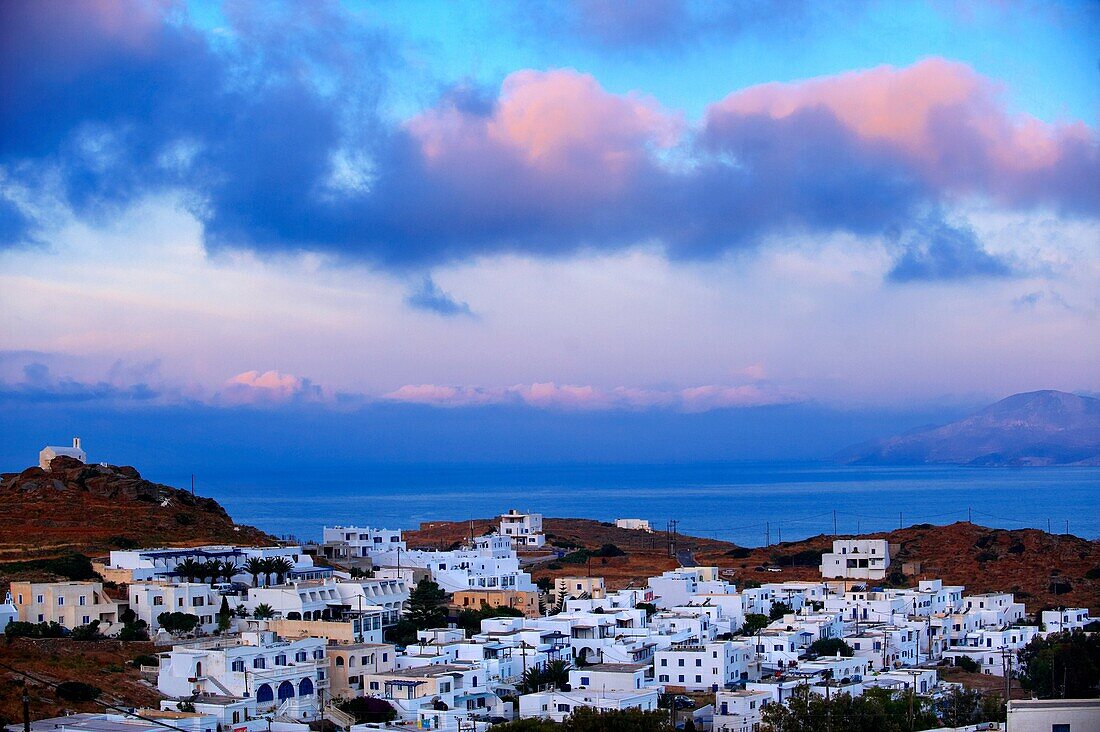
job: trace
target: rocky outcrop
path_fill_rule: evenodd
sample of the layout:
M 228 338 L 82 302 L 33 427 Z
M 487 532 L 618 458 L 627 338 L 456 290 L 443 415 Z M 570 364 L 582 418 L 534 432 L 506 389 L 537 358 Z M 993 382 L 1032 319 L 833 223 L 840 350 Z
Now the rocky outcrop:
M 0 522 L 0 551 L 17 556 L 28 547 L 66 548 L 85 552 L 130 546 L 151 546 L 169 543 L 271 543 L 273 538 L 252 527 L 235 525 L 223 507 L 214 499 L 193 495 L 189 492 L 146 480 L 133 467 L 85 464 L 73 458 L 61 456 L 52 461 L 48 470 L 32 467 L 17 473 L 0 473 L 0 504 L 4 509 L 4 521 Z

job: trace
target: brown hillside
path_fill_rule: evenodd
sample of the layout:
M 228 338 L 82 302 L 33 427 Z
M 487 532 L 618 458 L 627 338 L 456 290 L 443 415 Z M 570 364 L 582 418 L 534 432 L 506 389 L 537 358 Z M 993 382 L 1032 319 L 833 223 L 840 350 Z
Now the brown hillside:
M 131 661 L 140 655 L 155 653 L 154 644 L 147 642 L 122 642 L 113 640 L 91 641 L 73 641 L 65 639 L 49 639 L 33 640 L 19 638 L 0 645 L 0 664 L 28 673 L 38 679 L 55 684 L 65 681 L 81 681 L 97 687 L 103 692 L 99 700 L 121 706 L 159 706 L 160 695 L 148 680 L 143 680 Z M 28 683 L 31 719 L 61 716 L 68 713 L 103 711 L 103 707 L 95 702 L 70 702 L 58 699 L 52 687 L 32 681 Z M 6 668 L 0 668 L 0 724 L 22 721 L 22 677 Z
M 891 569 L 899 574 L 892 579 L 908 586 L 923 578 L 941 578 L 947 583 L 966 585 L 968 592 L 1013 591 L 1032 613 L 1046 606 L 1085 606 L 1096 612 L 1100 607 L 1100 579 L 1090 579 L 1085 575 L 1100 566 L 1100 543 L 1069 535 L 1053 535 L 1034 529 L 1002 530 L 962 522 L 941 526 L 923 524 L 867 537 L 884 538 L 900 546 Z M 604 544 L 613 544 L 627 553 L 624 557 L 592 558 L 590 564 L 557 563 L 552 570 L 542 563 L 529 569 L 535 578 L 590 574 L 604 577 L 612 588 L 644 584 L 647 577 L 680 565 L 668 554 L 664 532 L 649 533 L 618 528 L 613 525 L 592 520 L 546 518 L 543 525 L 549 542 L 597 550 Z M 724 567 L 724 575 L 737 583 L 819 579 L 819 554 L 831 547 L 832 536 L 818 536 L 795 542 L 786 542 L 769 547 L 745 548 L 724 541 L 680 535 L 677 549 L 689 551 L 697 565 Z M 457 541 L 493 530 L 495 522 L 484 519 L 467 522 L 433 522 L 406 534 L 410 546 L 447 547 Z M 920 574 L 899 576 L 904 562 L 920 562 Z M 763 572 L 757 567 L 781 566 L 782 572 Z
M 193 545 L 208 543 L 266 544 L 275 542 L 272 537 L 250 526 L 238 526 L 215 500 L 146 480 L 132 467 L 86 465 L 69 457 L 57 457 L 47 472 L 35 466 L 18 473 L 0 474 L 0 510 L 5 518 L 0 523 L 0 574 L 4 574 L 4 563 L 49 557 L 69 552 L 95 554 L 126 546 Z

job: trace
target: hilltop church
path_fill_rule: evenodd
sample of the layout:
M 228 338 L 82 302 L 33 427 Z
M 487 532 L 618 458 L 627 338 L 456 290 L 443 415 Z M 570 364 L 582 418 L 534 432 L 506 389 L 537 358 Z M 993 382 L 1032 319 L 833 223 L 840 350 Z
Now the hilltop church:
M 56 446 L 48 445 L 41 450 L 39 454 L 39 467 L 45 470 L 49 470 L 51 461 L 56 457 L 61 456 L 71 457 L 83 462 L 87 461 L 86 453 L 81 448 L 81 441 L 79 437 L 74 437 L 72 443 L 72 447 Z

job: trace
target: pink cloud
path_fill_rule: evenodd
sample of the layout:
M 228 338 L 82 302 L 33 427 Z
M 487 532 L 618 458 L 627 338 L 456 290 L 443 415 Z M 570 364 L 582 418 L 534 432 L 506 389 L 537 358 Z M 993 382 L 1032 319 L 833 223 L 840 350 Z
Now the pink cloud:
M 320 387 L 314 384 L 308 379 L 271 370 L 262 373 L 256 370 L 252 370 L 235 375 L 226 382 L 222 390 L 213 397 L 215 402 L 231 405 L 250 405 L 266 403 L 282 403 L 301 400 L 314 401 L 323 399 L 324 395 Z
M 511 172 L 527 179 L 523 184 L 552 188 L 567 184 L 574 195 L 610 195 L 619 190 L 648 163 L 651 149 L 673 147 L 680 139 L 683 127 L 679 118 L 661 110 L 653 100 L 634 94 L 617 95 L 606 92 L 592 76 L 569 70 L 536 71 L 523 69 L 507 76 L 491 112 L 483 114 L 448 104 L 426 111 L 407 122 L 407 128 L 418 141 L 430 172 L 466 175 L 489 168 L 499 172 L 511 165 Z
M 1068 187 L 1079 183 L 1083 165 L 1097 166 L 1097 140 L 1085 123 L 1050 124 L 1024 114 L 1011 114 L 1004 108 L 1002 86 L 961 63 L 933 57 L 904 68 L 885 66 L 793 83 L 769 83 L 734 92 L 707 110 L 706 133 L 719 140 L 727 129 L 736 129 L 739 120 L 760 116 L 780 122 L 802 112 L 825 110 L 862 143 L 897 152 L 932 186 L 965 191 L 982 190 L 1016 201 L 1055 197 L 1066 191 L 1049 190 L 1053 181 Z
M 588 385 L 573 385 L 542 382 L 494 388 L 430 385 L 407 385 L 383 396 L 384 400 L 444 407 L 459 407 L 508 404 L 525 405 L 542 409 L 567 410 L 593 410 L 670 408 L 688 412 L 698 412 L 716 409 L 796 402 L 800 397 L 793 393 L 760 385 L 732 386 L 708 385 L 678 390 L 669 390 L 622 387 L 603 389 Z

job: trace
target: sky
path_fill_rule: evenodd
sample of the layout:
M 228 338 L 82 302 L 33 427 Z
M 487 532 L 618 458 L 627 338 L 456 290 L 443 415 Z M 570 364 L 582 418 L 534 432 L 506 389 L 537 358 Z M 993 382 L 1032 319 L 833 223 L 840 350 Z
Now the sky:
M 814 458 L 881 433 L 948 419 L 1015 392 L 1045 388 L 1100 393 L 1100 4 L 1093 2 L 733 2 L 570 0 L 555 2 L 324 2 L 13 0 L 0 6 L 0 468 L 16 469 L 40 446 L 78 433 L 106 454 L 171 462 L 207 441 L 227 460 L 242 448 L 293 465 L 323 460 L 335 441 L 372 460 L 694 460 Z M 172 457 L 147 445 L 188 435 Z

